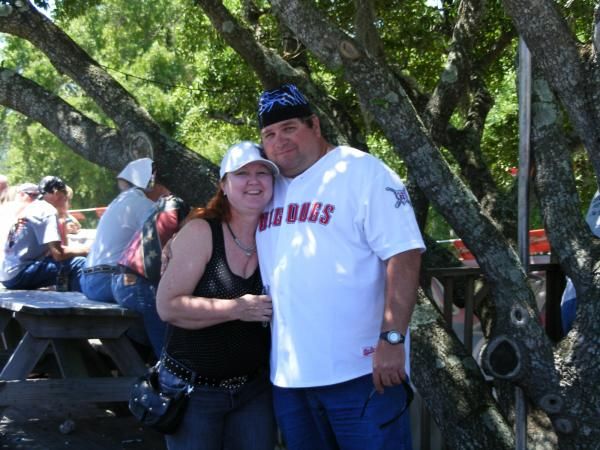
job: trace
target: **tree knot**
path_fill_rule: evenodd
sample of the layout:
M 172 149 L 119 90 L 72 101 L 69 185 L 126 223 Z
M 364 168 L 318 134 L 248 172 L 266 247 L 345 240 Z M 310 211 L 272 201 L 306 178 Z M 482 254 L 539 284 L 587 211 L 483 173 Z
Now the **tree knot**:
M 498 336 L 489 341 L 484 351 L 482 363 L 482 367 L 487 374 L 495 378 L 505 380 L 514 380 L 518 379 L 523 375 L 524 369 L 524 365 L 523 360 L 524 356 L 520 346 L 515 340 L 507 336 Z
M 353 43 L 347 40 L 342 40 L 339 45 L 339 51 L 342 56 L 343 57 L 350 60 L 356 60 L 360 58 L 361 54 L 360 52 Z

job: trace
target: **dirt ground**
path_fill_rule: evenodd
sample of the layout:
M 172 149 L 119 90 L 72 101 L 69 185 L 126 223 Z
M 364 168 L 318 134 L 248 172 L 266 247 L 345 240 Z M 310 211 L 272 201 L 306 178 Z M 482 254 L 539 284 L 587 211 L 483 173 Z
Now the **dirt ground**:
M 1 412 L 0 431 L 0 449 L 45 450 L 73 449 L 78 450 L 165 450 L 164 437 L 159 433 L 141 428 L 128 412 L 124 402 L 110 405 L 81 405 L 75 409 L 51 410 L 42 406 L 35 410 L 29 406 L 27 410 L 10 407 L 6 408 Z

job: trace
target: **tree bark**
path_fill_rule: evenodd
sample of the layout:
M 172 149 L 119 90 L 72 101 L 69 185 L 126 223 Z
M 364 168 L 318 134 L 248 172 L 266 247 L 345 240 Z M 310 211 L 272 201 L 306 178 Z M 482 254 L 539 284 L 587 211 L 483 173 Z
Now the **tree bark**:
M 598 88 L 600 80 L 596 60 L 585 61 L 583 49 L 569 29 L 565 20 L 560 14 L 555 3 L 551 0 L 528 1 L 514 0 L 503 0 L 503 4 L 508 14 L 512 19 L 519 34 L 525 41 L 531 52 L 533 64 L 538 67 L 565 109 L 571 121 L 587 150 L 595 170 L 597 179 L 600 175 L 600 126 L 600 92 Z
M 219 175 L 214 164 L 183 146 L 162 132 L 157 124 L 129 93 L 68 36 L 28 2 L 22 1 L 20 7 L 13 6 L 10 15 L 0 16 L 0 31 L 26 39 L 44 53 L 59 72 L 67 75 L 83 88 L 117 126 L 116 130 L 94 127 L 92 121 L 85 119 L 83 114 L 70 107 L 48 92 L 41 92 L 42 88 L 20 78 L 9 77 L 6 83 L 15 82 L 26 85 L 30 95 L 6 97 L 10 104 L 4 104 L 16 110 L 33 112 L 40 118 L 40 122 L 51 131 L 60 131 L 59 138 L 65 143 L 72 142 L 74 151 L 92 162 L 117 172 L 131 160 L 143 156 L 152 156 L 157 165 L 159 180 L 191 204 L 198 205 L 203 204 L 214 194 Z M 88 142 L 83 147 L 80 135 L 67 135 L 82 131 L 81 129 L 61 127 L 58 117 L 52 117 L 53 112 L 52 106 L 58 106 L 68 117 L 71 124 L 79 119 L 88 132 L 101 133 L 103 138 L 99 143 Z M 43 96 L 49 99 L 49 103 L 28 103 Z M 108 136 L 118 145 L 114 147 L 108 145 Z M 95 136 L 88 134 L 88 139 Z

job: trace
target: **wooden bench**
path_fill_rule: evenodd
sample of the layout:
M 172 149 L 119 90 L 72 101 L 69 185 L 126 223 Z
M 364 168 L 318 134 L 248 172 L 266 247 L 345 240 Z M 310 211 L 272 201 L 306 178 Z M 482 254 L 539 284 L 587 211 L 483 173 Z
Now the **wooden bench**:
M 147 369 L 144 362 L 124 332 L 139 321 L 139 314 L 115 304 L 98 302 L 87 299 L 83 294 L 75 292 L 0 290 L 0 332 L 4 332 L 12 321 L 16 320 L 22 329 L 22 336 L 14 348 L 8 348 L 9 358 L 0 373 L 0 406 L 21 405 L 25 403 L 37 403 L 110 402 L 127 400 L 133 379 Z M 81 350 L 91 339 L 100 340 L 103 350 L 112 360 L 122 376 L 111 376 L 99 377 L 89 373 Z M 51 351 L 56 359 L 61 378 L 27 379 L 43 356 Z

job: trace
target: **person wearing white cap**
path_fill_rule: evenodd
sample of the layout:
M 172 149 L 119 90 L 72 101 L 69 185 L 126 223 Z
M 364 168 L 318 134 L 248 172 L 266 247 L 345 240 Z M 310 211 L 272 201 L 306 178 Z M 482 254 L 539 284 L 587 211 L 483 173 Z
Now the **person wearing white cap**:
M 154 182 L 153 161 L 149 158 L 143 158 L 130 162 L 119 174 L 117 178 L 127 181 L 132 186 L 119 194 L 109 205 L 98 223 L 95 239 L 88 254 L 81 281 L 82 292 L 89 298 L 93 300 L 108 302 L 115 302 L 111 287 L 112 275 L 118 272 L 117 263 L 135 232 L 143 225 L 145 219 L 151 212 L 155 201 L 167 190 L 163 185 Z
M 153 171 L 153 161 L 149 158 L 141 158 L 128 163 L 125 167 L 117 176 L 117 180 L 119 185 L 119 189 L 123 191 L 135 186 L 144 189 L 146 189 L 152 181 Z
M 269 344 L 269 323 L 272 313 L 271 299 L 264 294 L 256 255 L 255 234 L 259 218 L 272 194 L 273 179 L 278 173 L 277 166 L 262 157 L 258 144 L 246 141 L 230 147 L 222 160 L 220 170 L 221 180 L 216 194 L 206 206 L 192 211 L 183 227 L 172 241 L 168 263 L 157 290 L 157 309 L 162 319 L 169 323 L 159 371 L 159 378 L 163 391 L 172 392 L 191 383 L 194 387 L 180 425 L 174 434 L 165 436 L 169 450 L 193 448 L 198 450 L 221 448 L 256 450 L 273 450 L 275 442 L 275 424 L 272 409 L 271 387 L 268 378 Z

